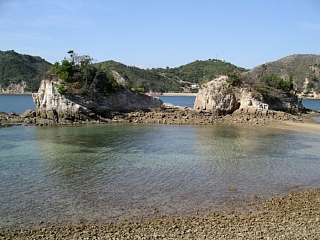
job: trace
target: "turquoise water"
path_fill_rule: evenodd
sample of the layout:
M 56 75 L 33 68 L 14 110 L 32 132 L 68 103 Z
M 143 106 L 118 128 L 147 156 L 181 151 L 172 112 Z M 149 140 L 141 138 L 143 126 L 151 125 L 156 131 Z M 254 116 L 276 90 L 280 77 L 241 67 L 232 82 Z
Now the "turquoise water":
M 318 188 L 320 184 L 320 135 L 259 127 L 223 126 L 174 126 L 162 125 L 106 124 L 100 125 L 66 126 L 53 127 L 19 126 L 0 129 L 0 227 L 26 227 L 51 224 L 72 224 L 137 219 L 150 216 L 156 208 L 159 215 L 177 216 L 196 211 L 204 212 L 215 209 L 222 209 L 226 200 L 244 201 L 242 199 L 252 199 L 254 195 L 264 197 L 280 195 L 297 188 Z M 229 187 L 237 188 L 236 192 L 227 191 Z

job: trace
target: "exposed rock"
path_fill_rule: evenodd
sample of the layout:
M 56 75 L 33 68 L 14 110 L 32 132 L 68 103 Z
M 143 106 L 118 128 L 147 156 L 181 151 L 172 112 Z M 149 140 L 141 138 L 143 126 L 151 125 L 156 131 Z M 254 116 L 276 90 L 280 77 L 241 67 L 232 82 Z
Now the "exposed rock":
M 223 114 L 227 113 L 231 113 L 235 111 L 235 110 L 239 108 L 239 104 L 234 93 L 229 91 L 229 85 L 226 80 L 227 80 L 227 76 L 222 76 L 213 80 L 204 85 L 199 91 L 196 97 L 194 108 L 207 111 L 216 111 Z
M 212 112 L 216 112 L 219 114 L 229 114 L 240 108 L 245 109 L 253 108 L 254 110 L 265 111 L 271 110 L 288 112 L 293 113 L 297 113 L 302 111 L 303 109 L 302 103 L 298 99 L 296 96 L 291 96 L 288 94 L 283 92 L 279 92 L 280 97 L 276 99 L 266 100 L 260 94 L 260 99 L 258 100 L 252 97 L 252 93 L 250 88 L 242 87 L 234 87 L 229 84 L 227 76 L 221 76 L 203 85 L 199 91 L 196 97 L 194 108 L 205 111 Z
M 111 93 L 106 97 L 98 96 L 96 101 L 86 101 L 83 97 L 74 95 L 63 95 L 58 92 L 59 81 L 54 81 L 50 79 L 42 80 L 38 93 L 31 94 L 36 106 L 36 117 L 43 119 L 47 119 L 49 123 L 68 122 L 95 121 L 99 121 L 103 120 L 102 117 L 106 117 L 110 115 L 110 111 L 126 111 L 128 112 L 138 110 L 149 110 L 153 108 L 162 108 L 163 102 L 158 98 L 139 93 L 133 93 L 125 89 L 121 89 L 115 93 Z
M 111 70 L 111 72 L 118 84 L 125 84 L 126 82 L 126 80 L 117 72 L 113 70 Z
M 18 83 L 12 83 L 7 86 L 0 86 L 0 93 L 5 94 L 19 94 L 28 93 L 25 91 L 26 83 L 23 81 L 22 81 Z

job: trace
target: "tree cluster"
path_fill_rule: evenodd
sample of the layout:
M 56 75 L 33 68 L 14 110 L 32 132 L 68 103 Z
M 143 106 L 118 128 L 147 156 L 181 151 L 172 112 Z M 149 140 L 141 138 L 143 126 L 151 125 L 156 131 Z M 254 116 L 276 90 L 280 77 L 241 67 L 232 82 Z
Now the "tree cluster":
M 261 76 L 259 80 L 254 83 L 253 84 L 253 97 L 257 98 L 259 93 L 268 101 L 274 101 L 277 99 L 281 98 L 286 95 L 290 94 L 292 95 L 295 93 L 294 88 L 292 75 L 290 75 L 289 79 L 285 80 L 279 76 L 274 74 L 266 74 L 262 76 Z
M 87 97 L 88 99 L 95 100 L 97 94 L 101 94 L 106 96 L 110 93 L 118 90 L 119 86 L 112 74 L 108 74 L 100 65 L 97 66 L 93 64 L 93 59 L 88 55 L 84 55 L 80 56 L 71 50 L 67 53 L 71 56 L 62 60 L 61 63 L 55 62 L 52 66 L 49 71 L 53 74 L 59 77 L 62 81 L 58 88 L 59 93 L 63 94 L 67 93 L 83 95 Z
M 125 84 L 128 89 L 139 89 L 140 92 L 142 89 L 146 92 L 150 91 L 157 92 L 171 92 L 169 91 L 179 92 L 183 91 L 179 84 L 173 79 L 157 72 L 149 69 L 142 69 L 137 67 L 127 66 L 121 63 L 113 61 L 106 61 L 101 63 L 102 66 L 107 69 L 116 71 L 126 82 Z

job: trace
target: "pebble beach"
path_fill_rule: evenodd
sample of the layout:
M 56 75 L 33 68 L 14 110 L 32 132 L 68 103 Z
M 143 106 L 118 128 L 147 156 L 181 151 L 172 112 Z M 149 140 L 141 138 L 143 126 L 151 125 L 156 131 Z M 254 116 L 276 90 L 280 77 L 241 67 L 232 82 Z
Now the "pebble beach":
M 304 190 L 292 191 L 287 195 L 263 200 L 256 196 L 252 202 L 246 204 L 246 207 L 240 210 L 232 207 L 232 202 L 228 211 L 217 211 L 202 215 L 195 213 L 187 216 L 175 218 L 167 217 L 155 217 L 149 220 L 132 222 L 108 223 L 101 225 L 92 224 L 88 225 L 68 226 L 59 226 L 35 227 L 31 229 L 0 229 L 0 239 L 320 239 L 320 189 L 313 190 Z

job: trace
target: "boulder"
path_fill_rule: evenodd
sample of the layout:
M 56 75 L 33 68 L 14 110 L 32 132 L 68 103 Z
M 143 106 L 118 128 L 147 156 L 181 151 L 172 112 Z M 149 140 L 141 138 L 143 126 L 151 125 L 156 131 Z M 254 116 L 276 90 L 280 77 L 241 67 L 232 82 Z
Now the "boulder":
M 200 110 L 209 111 L 216 111 L 223 114 L 233 113 L 237 109 L 239 108 L 239 103 L 234 92 L 230 91 L 230 86 L 227 81 L 228 77 L 226 76 L 222 76 L 215 79 L 203 85 L 196 96 L 195 102 L 193 107 Z

